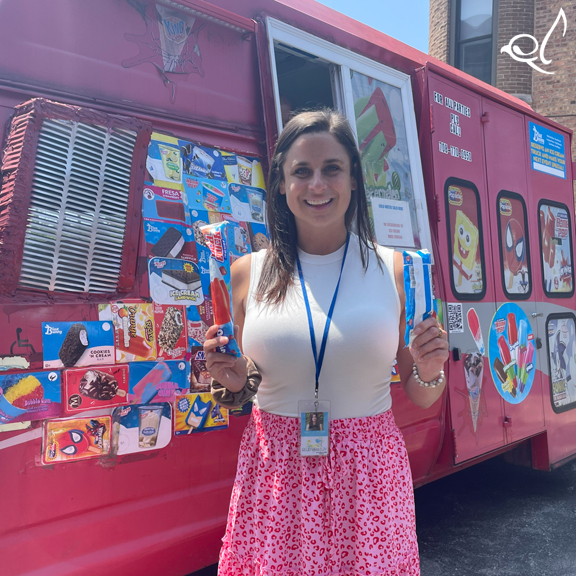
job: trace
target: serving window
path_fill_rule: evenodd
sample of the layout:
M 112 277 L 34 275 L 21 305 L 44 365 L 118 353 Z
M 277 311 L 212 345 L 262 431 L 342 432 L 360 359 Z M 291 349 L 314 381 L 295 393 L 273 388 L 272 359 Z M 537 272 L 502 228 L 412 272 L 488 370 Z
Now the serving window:
M 506 191 L 502 191 L 498 194 L 496 207 L 497 215 L 501 274 L 503 289 L 507 297 L 511 299 L 526 299 L 531 296 L 532 287 L 528 226 L 526 208 L 523 198 L 518 194 Z
M 476 186 L 471 182 L 455 178 L 449 178 L 445 184 L 445 193 L 446 215 L 449 252 L 449 261 L 451 265 L 450 277 L 452 292 L 457 299 L 464 300 L 480 300 L 484 297 L 486 290 L 482 219 L 479 194 Z
M 273 82 L 275 91 L 277 124 L 280 128 L 298 111 L 324 107 L 334 108 L 346 115 L 355 133 L 362 157 L 363 177 L 374 234 L 379 244 L 399 248 L 432 249 L 410 79 L 407 75 L 275 20 L 268 19 Z
M 574 273 L 571 225 L 569 211 L 566 205 L 548 200 L 541 200 L 538 205 L 539 217 L 539 231 L 542 265 L 542 278 L 544 291 L 547 296 L 551 298 L 571 297 L 574 293 Z

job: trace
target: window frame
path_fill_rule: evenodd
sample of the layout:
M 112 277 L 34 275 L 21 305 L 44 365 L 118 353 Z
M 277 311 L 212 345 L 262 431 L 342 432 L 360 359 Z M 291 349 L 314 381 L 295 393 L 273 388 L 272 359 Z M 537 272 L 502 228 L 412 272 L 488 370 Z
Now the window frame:
M 473 182 L 464 180 L 456 177 L 448 177 L 444 185 L 444 197 L 448 243 L 449 267 L 449 274 L 452 294 L 457 301 L 482 301 L 485 297 L 487 288 L 486 269 L 484 253 L 484 242 L 481 203 L 479 191 L 477 187 Z M 453 256 L 452 235 L 448 197 L 448 190 L 451 185 L 459 185 L 464 186 L 470 189 L 475 193 L 477 209 L 480 258 L 483 284 L 482 291 L 476 294 L 461 294 L 455 289 L 452 262 Z
M 497 196 L 496 206 L 498 234 L 499 252 L 499 260 L 503 292 L 509 300 L 526 300 L 531 297 L 533 285 L 533 281 L 530 252 L 530 237 L 527 214 L 527 208 L 524 199 L 520 194 L 506 190 L 500 190 Z M 509 198 L 515 200 L 519 200 L 524 210 L 524 224 L 526 247 L 526 256 L 529 280 L 529 291 L 524 294 L 512 294 L 508 292 L 506 285 L 504 274 L 503 243 L 501 229 L 501 216 L 499 206 L 501 197 Z
M 450 0 L 449 31 L 449 63 L 453 66 L 459 69 L 459 52 L 460 45 L 458 24 L 460 20 L 461 0 Z M 471 39 L 469 41 L 482 39 L 491 36 L 492 40 L 491 53 L 491 77 L 490 84 L 495 86 L 497 81 L 498 32 L 498 22 L 499 0 L 492 0 L 492 29 L 491 34 Z
M 410 76 L 401 72 L 273 18 L 267 17 L 266 21 L 276 120 L 279 134 L 282 129 L 279 88 L 274 52 L 276 41 L 314 55 L 330 63 L 333 68 L 333 77 L 334 99 L 337 109 L 347 117 L 353 130 L 356 139 L 357 134 L 350 70 L 355 71 L 400 89 L 406 130 L 416 213 L 422 249 L 426 249 L 432 254 L 432 244 L 418 134 L 414 109 L 414 101 Z
M 570 298 L 574 296 L 575 288 L 575 274 L 574 257 L 572 237 L 572 225 L 570 211 L 567 205 L 553 200 L 543 198 L 538 201 L 537 211 L 538 229 L 539 245 L 541 254 L 539 263 L 540 263 L 542 286 L 544 294 L 547 298 Z M 572 276 L 572 290 L 569 292 L 547 292 L 544 273 L 544 268 L 542 260 L 543 249 L 542 244 L 542 233 L 540 221 L 540 209 L 543 204 L 565 210 L 568 216 L 568 233 L 570 249 Z
M 39 294 L 64 300 L 81 298 L 100 301 L 103 297 L 130 293 L 136 284 L 136 269 L 140 240 L 142 192 L 144 184 L 144 170 L 140 167 L 145 164 L 148 143 L 152 130 L 151 123 L 132 117 L 113 115 L 85 107 L 76 106 L 55 102 L 42 98 L 35 98 L 17 106 L 7 131 L 6 143 L 3 149 L 1 166 L 3 173 L 0 201 L 3 227 L 0 232 L 0 294 L 29 294 L 38 299 Z M 120 270 L 115 292 L 110 293 L 67 291 L 53 291 L 20 285 L 20 274 L 26 234 L 26 223 L 29 215 L 35 162 L 40 133 L 44 120 L 62 120 L 132 131 L 136 133 L 134 148 L 130 169 L 129 200 L 126 212 L 126 224 Z M 22 162 L 23 158 L 32 159 L 28 162 Z
M 551 406 L 555 414 L 560 414 L 572 410 L 576 408 L 576 400 L 569 404 L 558 407 L 554 404 L 552 385 L 552 371 L 551 367 L 550 344 L 548 333 L 548 327 L 550 320 L 556 320 L 573 319 L 576 328 L 576 315 L 572 312 L 564 312 L 560 313 L 553 313 L 548 315 L 545 322 L 547 358 Z

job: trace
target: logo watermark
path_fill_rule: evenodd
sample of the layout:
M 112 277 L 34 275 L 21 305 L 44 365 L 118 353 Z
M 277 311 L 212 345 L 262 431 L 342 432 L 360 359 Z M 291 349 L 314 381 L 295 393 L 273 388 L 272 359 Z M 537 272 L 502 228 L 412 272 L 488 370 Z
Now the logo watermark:
M 507 45 L 501 48 L 501 53 L 508 53 L 514 60 L 527 64 L 537 71 L 546 74 L 553 74 L 556 72 L 547 71 L 539 67 L 535 62 L 539 60 L 543 65 L 548 65 L 553 61 L 545 58 L 545 50 L 548 42 L 554 30 L 561 20 L 564 22 L 563 38 L 565 36 L 567 28 L 567 19 L 563 8 L 560 8 L 557 18 L 539 46 L 538 40 L 534 36 L 527 34 L 520 34 L 513 37 Z M 525 53 L 519 46 L 515 45 L 517 41 L 524 38 L 529 38 L 533 43 L 534 48 L 529 52 Z

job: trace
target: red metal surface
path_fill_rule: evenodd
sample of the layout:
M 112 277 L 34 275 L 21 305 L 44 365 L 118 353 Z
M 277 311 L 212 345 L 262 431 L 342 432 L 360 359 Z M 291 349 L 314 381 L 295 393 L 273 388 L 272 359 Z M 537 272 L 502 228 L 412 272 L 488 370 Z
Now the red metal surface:
M 533 114 L 526 104 L 443 64 L 418 51 L 311 0 L 214 0 L 182 0 L 181 4 L 249 31 L 249 35 L 197 15 L 192 28 L 196 56 L 188 74 L 159 73 L 157 55 L 139 61 L 142 39 L 154 33 L 151 3 L 106 0 L 88 5 L 68 0 L 40 3 L 25 0 L 0 4 L 0 51 L 19 55 L 0 62 L 0 120 L 9 116 L 15 105 L 38 93 L 69 104 L 87 106 L 103 112 L 127 114 L 177 137 L 261 157 L 270 153 L 277 132 L 267 40 L 264 27 L 266 14 L 411 75 L 436 264 L 435 279 L 437 294 L 445 302 L 457 302 L 451 292 L 444 187 L 449 176 L 475 182 L 483 212 L 487 291 L 481 303 L 474 303 L 482 318 L 491 318 L 498 302 L 503 302 L 499 269 L 493 265 L 499 250 L 492 217 L 495 195 L 501 186 L 524 190 L 529 197 L 530 227 L 534 231 L 534 203 L 551 189 L 572 207 L 571 175 L 564 181 L 529 170 L 525 134 L 519 127 L 529 116 L 558 130 L 564 129 Z M 232 418 L 229 430 L 174 438 L 166 448 L 140 456 L 123 456 L 112 462 L 85 461 L 44 467 L 37 466 L 40 450 L 39 430 L 0 434 L 0 492 L 5 496 L 0 533 L 2 568 L 7 574 L 70 576 L 103 571 L 111 575 L 184 575 L 216 561 L 235 470 L 237 449 L 246 418 Z M 398 384 L 392 390 L 395 417 L 405 436 L 416 486 L 506 450 L 525 439 L 532 444 L 534 465 L 543 469 L 575 453 L 576 422 L 572 412 L 553 413 L 548 378 L 544 371 L 525 405 L 512 408 L 503 402 L 485 369 L 483 387 L 487 406 L 477 434 L 472 430 L 462 362 L 448 363 L 448 393 L 427 411 L 411 405 Z M 15 295 L 0 294 L 0 357 L 23 355 L 35 370 L 42 365 L 41 322 L 98 318 L 97 300 L 80 296 L 38 296 L 16 291 Z M 140 232 L 138 187 L 130 211 L 136 222 L 130 228 L 124 288 L 134 297 L 149 298 L 144 245 Z M 449 131 L 450 110 L 434 105 L 435 90 L 469 106 L 474 113 L 463 121 L 458 146 L 473 152 L 473 163 L 439 153 L 439 142 L 456 143 Z M 532 240 L 533 302 L 553 305 L 539 291 L 540 263 L 536 240 Z M 9 193 L 0 200 L 0 233 L 6 233 L 2 202 L 11 200 Z M 133 176 L 143 179 L 143 160 L 133 165 Z M 490 122 L 482 122 L 482 113 L 490 113 Z M 569 158 L 570 132 L 565 131 Z M 145 149 L 145 136 L 136 145 Z M 563 304 L 574 309 L 574 299 Z M 18 217 L 25 218 L 25 206 Z

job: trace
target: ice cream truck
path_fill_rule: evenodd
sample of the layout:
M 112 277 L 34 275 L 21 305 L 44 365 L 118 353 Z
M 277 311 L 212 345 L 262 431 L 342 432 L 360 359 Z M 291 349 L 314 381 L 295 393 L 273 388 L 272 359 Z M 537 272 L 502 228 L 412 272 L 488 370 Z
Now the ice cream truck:
M 230 260 L 267 247 L 265 173 L 274 142 L 291 111 L 322 106 L 334 107 L 347 116 L 358 139 L 373 228 L 377 242 L 401 250 L 427 249 L 432 253 L 435 296 L 450 343 L 446 392 L 430 409 L 419 409 L 408 401 L 399 382 L 392 383 L 393 411 L 408 446 L 415 487 L 499 454 L 544 471 L 560 465 L 576 456 L 576 326 L 574 286 L 574 204 L 570 130 L 533 112 L 525 103 L 311 0 L 101 0 L 97 2 L 19 0 L 0 4 L 0 128 L 2 135 L 0 207 L 0 488 L 3 496 L 0 543 L 2 575 L 74 576 L 89 573 L 183 576 L 216 561 L 224 529 L 239 443 L 251 406 L 229 412 L 212 402 L 202 347 L 205 330 L 213 321 L 207 246 L 200 231 L 203 224 L 227 220 Z

